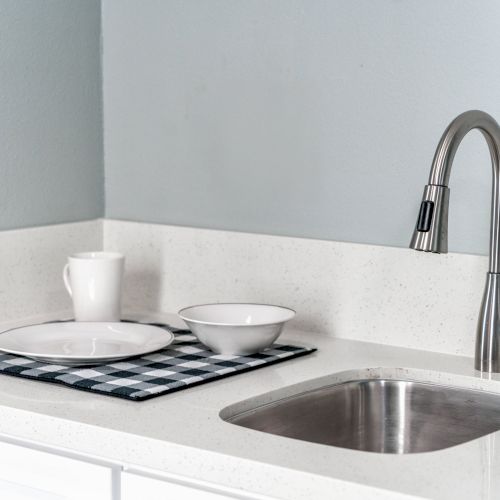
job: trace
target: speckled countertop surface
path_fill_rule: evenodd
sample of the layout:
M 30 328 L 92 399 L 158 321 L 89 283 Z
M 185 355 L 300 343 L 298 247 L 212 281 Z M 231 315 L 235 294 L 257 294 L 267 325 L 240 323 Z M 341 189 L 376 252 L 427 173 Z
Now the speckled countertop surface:
M 500 392 L 500 377 L 480 378 L 473 369 L 472 359 L 347 340 L 337 340 L 327 336 L 288 330 L 280 340 L 317 347 L 318 351 L 311 355 L 140 403 L 96 395 L 48 384 L 0 376 L 0 434 L 106 459 L 132 467 L 154 469 L 266 495 L 272 498 L 295 499 L 350 498 L 404 498 L 408 496 L 445 499 L 496 499 L 500 490 L 500 432 L 458 446 L 436 452 L 402 455 L 389 455 L 362 452 L 308 443 L 249 430 L 224 422 L 218 414 L 223 408 L 270 391 L 285 395 L 319 385 L 313 378 L 326 377 L 322 383 L 352 379 L 359 375 L 402 377 Z M 294 384 L 299 384 L 291 389 L 282 389 Z

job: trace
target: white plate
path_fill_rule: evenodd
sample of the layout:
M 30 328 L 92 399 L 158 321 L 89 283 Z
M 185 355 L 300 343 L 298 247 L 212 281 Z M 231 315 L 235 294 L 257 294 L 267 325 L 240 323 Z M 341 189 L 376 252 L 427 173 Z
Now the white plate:
M 27 357 L 40 361 L 71 366 L 96 365 L 145 354 L 161 349 L 169 345 L 174 339 L 173 334 L 165 329 L 149 325 L 130 323 L 108 322 L 61 322 L 29 326 L 13 329 L 0 334 L 0 351 Z

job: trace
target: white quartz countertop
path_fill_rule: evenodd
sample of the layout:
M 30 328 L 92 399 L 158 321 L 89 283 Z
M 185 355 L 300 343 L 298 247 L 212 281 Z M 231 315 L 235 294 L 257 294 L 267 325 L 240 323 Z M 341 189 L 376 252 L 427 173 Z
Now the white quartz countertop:
M 318 347 L 316 353 L 146 401 L 134 402 L 88 393 L 46 383 L 0 376 L 0 430 L 1 434 L 124 464 L 133 468 L 154 469 L 283 499 L 362 498 L 384 498 L 497 499 L 500 489 L 500 432 L 448 449 L 426 453 L 397 455 L 362 452 L 299 441 L 250 430 L 224 422 L 218 414 L 222 409 L 246 399 L 300 383 L 297 388 L 285 390 L 289 394 L 318 384 L 311 379 L 326 377 L 325 381 L 347 380 L 369 368 L 375 374 L 477 388 L 500 393 L 500 377 L 482 378 L 473 370 L 473 359 L 368 343 L 334 339 L 328 336 L 288 330 L 279 341 Z

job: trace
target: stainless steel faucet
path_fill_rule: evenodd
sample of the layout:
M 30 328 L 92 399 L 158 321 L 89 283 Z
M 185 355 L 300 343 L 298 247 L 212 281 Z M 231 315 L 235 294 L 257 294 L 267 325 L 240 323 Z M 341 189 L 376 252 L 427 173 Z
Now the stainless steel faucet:
M 437 148 L 430 171 L 429 182 L 425 187 L 422 201 L 414 233 L 409 248 L 428 252 L 447 253 L 448 226 L 449 180 L 454 156 L 464 136 L 472 129 L 479 129 L 485 138 L 489 148 L 492 162 L 492 190 L 489 269 L 486 279 L 486 284 L 478 320 L 476 336 L 475 369 L 485 372 L 500 372 L 500 209 L 500 128 L 497 122 L 487 113 L 475 110 L 462 113 L 452 121 L 442 136 Z

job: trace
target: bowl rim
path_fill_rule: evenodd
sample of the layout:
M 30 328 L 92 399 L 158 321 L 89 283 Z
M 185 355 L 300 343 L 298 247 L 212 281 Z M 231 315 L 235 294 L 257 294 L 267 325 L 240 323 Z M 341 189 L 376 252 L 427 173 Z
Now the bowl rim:
M 296 311 L 288 307 L 272 304 L 271 304 L 240 302 L 223 302 L 219 303 L 205 303 L 188 306 L 180 309 L 177 314 L 183 321 L 204 325 L 240 327 L 249 327 L 266 326 L 279 324 L 283 324 L 293 319 L 296 315 Z M 242 323 L 216 322 L 205 321 L 197 320 L 186 317 L 183 313 L 189 309 L 192 309 L 197 307 L 212 306 L 221 306 L 227 305 L 260 306 L 282 309 L 291 313 L 289 318 L 279 321 L 274 321 L 254 323 L 250 324 Z

